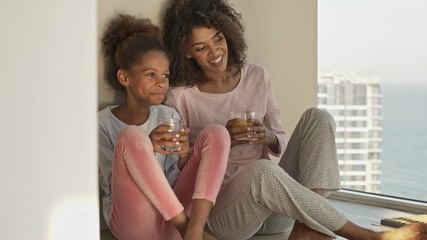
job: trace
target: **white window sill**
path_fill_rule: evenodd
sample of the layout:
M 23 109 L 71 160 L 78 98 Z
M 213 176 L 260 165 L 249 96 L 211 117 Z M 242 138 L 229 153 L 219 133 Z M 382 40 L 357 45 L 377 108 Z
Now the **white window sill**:
M 383 207 L 393 209 L 412 212 L 415 213 L 427 213 L 427 202 L 417 201 L 405 199 L 398 198 L 382 195 L 350 190 L 344 189 L 332 193 L 328 198 L 339 200 L 364 204 Z

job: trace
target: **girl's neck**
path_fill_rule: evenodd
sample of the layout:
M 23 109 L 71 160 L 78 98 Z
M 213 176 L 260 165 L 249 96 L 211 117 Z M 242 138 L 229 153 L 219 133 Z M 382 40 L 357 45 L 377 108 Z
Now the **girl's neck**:
M 129 104 L 126 100 L 125 103 L 119 106 L 112 111 L 113 113 L 119 120 L 128 125 L 136 125 L 138 126 L 144 124 L 147 120 L 149 116 L 150 112 L 150 108 L 149 106 L 145 107 L 137 106 L 139 105 Z

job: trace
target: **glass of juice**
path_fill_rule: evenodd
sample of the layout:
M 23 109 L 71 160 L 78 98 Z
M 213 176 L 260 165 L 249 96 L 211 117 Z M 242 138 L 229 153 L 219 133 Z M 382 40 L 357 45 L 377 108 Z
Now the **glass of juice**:
M 255 126 L 256 113 L 252 111 L 247 111 L 243 112 L 231 112 L 230 118 L 234 121 L 232 125 L 234 127 L 241 127 L 239 128 L 251 127 Z M 250 140 L 246 137 L 242 137 L 244 138 L 240 138 L 239 140 Z

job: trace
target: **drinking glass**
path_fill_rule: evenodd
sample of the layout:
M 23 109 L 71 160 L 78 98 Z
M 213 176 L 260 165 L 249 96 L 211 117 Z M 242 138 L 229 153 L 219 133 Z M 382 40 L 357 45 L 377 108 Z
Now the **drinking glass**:
M 173 133 L 174 137 L 179 137 L 180 133 L 181 135 L 181 130 L 185 129 L 186 127 L 186 122 L 182 120 L 178 119 L 168 118 L 159 118 L 159 125 L 167 125 L 170 127 L 168 131 L 169 133 Z M 177 146 L 161 146 L 162 149 L 170 152 L 181 151 L 181 147 Z M 173 137 L 167 137 L 160 139 L 163 141 L 172 141 Z
M 236 119 L 234 124 L 232 125 L 235 127 L 250 127 L 254 126 L 254 121 L 256 117 L 256 113 L 252 111 L 247 111 L 245 112 L 231 112 L 231 119 Z
M 234 127 L 240 127 L 242 128 L 247 127 L 251 127 L 255 126 L 255 122 L 254 121 L 256 118 L 256 113 L 252 111 L 247 111 L 245 112 L 231 112 L 231 119 L 234 119 L 234 121 L 232 125 Z M 240 138 L 239 140 L 251 140 L 247 137 L 242 137 L 244 138 Z

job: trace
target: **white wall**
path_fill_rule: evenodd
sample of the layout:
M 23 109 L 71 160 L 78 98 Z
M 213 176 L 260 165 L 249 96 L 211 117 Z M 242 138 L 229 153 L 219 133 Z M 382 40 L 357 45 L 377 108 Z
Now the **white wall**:
M 276 98 L 281 109 L 283 122 L 287 132 L 291 133 L 305 108 L 317 106 L 317 0 L 270 0 L 266 1 L 256 0 L 230 0 L 231 4 L 241 13 L 244 21 L 249 48 L 248 55 L 248 61 L 265 67 L 270 74 L 275 86 Z M 117 12 L 125 12 L 141 17 L 148 17 L 158 24 L 162 21 L 160 15 L 167 0 L 155 0 L 147 1 L 129 0 L 125 1 L 103 0 L 98 3 L 99 22 L 98 30 L 101 35 L 106 23 Z M 103 66 L 99 65 L 99 100 L 101 108 L 115 101 L 112 92 L 108 90 L 103 75 Z
M 1 103 L 0 142 L 1 167 L 0 174 L 2 212 L 0 216 L 1 238 L 9 239 L 98 239 L 98 230 L 96 113 L 99 106 L 114 102 L 107 90 L 103 78 L 102 61 L 96 62 L 101 53 L 96 45 L 107 21 L 118 9 L 138 16 L 152 18 L 155 23 L 161 22 L 160 16 L 165 0 L 139 1 L 135 0 L 117 1 L 109 0 L 97 1 L 92 0 L 62 1 L 49 0 L 29 1 L 2 0 L 0 4 L 1 58 L 1 75 L 0 99 Z M 264 66 L 270 73 L 276 88 L 276 96 L 282 110 L 286 129 L 292 130 L 299 116 L 305 108 L 316 104 L 316 0 L 231 0 L 242 14 L 246 24 L 250 50 L 248 56 L 250 61 Z
M 317 106 L 317 0 L 269 0 L 265 1 L 255 0 L 230 0 L 240 11 L 245 22 L 248 45 L 248 61 L 263 66 L 268 70 L 275 87 L 276 98 L 282 114 L 282 121 L 287 132 L 291 133 L 304 110 L 308 108 Z
M 30 1 L 2 0 L 0 4 L 0 27 L 1 79 L 0 96 L 1 108 L 0 141 L 0 156 L 1 160 L 0 175 L 1 194 L 0 239 L 33 239 L 37 240 L 56 239 L 99 239 L 98 222 L 97 178 L 97 146 L 96 123 L 97 99 L 96 68 L 97 64 L 96 45 L 96 0 L 63 1 L 49 0 Z

